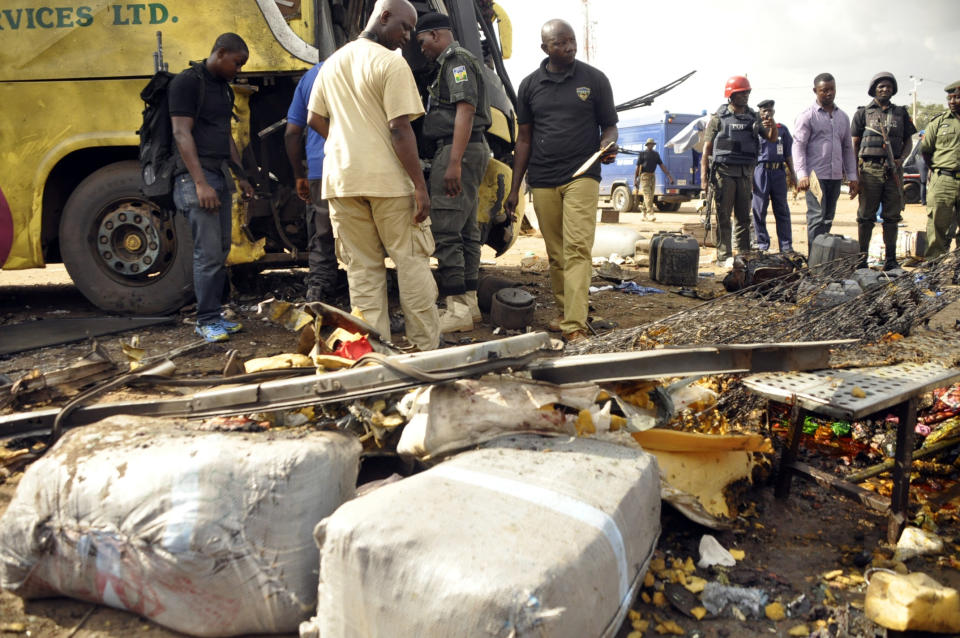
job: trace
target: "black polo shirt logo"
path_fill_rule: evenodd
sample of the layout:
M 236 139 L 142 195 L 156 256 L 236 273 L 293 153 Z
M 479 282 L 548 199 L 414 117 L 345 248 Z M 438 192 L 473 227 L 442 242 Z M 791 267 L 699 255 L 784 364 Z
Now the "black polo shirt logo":
M 586 101 L 589 97 L 591 93 L 591 89 L 588 87 L 579 87 L 575 90 L 578 96 L 582 101 Z

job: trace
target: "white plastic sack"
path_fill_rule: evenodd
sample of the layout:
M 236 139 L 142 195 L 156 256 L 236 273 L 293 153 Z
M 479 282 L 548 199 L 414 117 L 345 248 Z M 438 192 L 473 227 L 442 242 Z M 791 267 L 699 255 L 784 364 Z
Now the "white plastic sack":
M 24 598 L 64 595 L 127 610 L 181 632 L 205 637 L 293 631 L 315 608 L 318 552 L 311 534 L 316 523 L 354 495 L 360 447 L 355 439 L 334 432 L 234 434 L 192 431 L 179 421 L 115 416 L 97 424 L 73 430 L 26 471 L 0 524 L 0 586 Z
M 301 627 L 301 635 L 335 638 L 487 636 L 491 637 L 594 638 L 613 636 L 622 622 L 653 553 L 659 533 L 660 509 L 659 477 L 655 458 L 643 451 L 591 440 L 520 435 L 491 441 L 485 448 L 463 453 L 429 470 L 348 502 L 317 526 L 316 537 L 321 550 L 321 575 L 317 618 Z
M 573 384 L 561 386 L 508 376 L 489 375 L 477 380 L 459 380 L 453 383 L 422 388 L 411 395 L 411 405 L 406 414 L 408 420 L 397 446 L 398 454 L 427 460 L 465 449 L 504 435 L 521 432 L 553 432 L 573 435 L 577 414 L 567 414 L 554 406 L 562 405 L 580 410 L 592 407 L 601 388 L 593 384 Z
M 640 233 L 628 227 L 617 225 L 597 225 L 594 240 L 591 250 L 591 257 L 609 257 L 613 252 L 622 257 L 634 255 L 637 242 L 640 238 Z

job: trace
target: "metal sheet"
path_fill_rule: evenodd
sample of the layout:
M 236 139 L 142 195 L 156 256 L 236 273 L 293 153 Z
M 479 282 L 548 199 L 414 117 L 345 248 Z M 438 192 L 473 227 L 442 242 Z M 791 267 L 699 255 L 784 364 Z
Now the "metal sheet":
M 827 367 L 830 348 L 850 342 L 848 340 L 776 344 L 746 344 L 667 348 L 637 352 L 579 355 L 535 362 L 527 368 L 535 379 L 560 384 L 586 381 L 601 382 L 663 378 L 661 377 L 814 369 Z
M 0 331 L 0 354 L 7 354 L 25 351 L 30 349 L 68 343 L 102 335 L 134 330 L 175 321 L 174 315 L 160 317 L 107 317 L 61 318 L 27 322 L 3 327 Z
M 935 388 L 949 385 L 960 379 L 960 369 L 946 367 L 938 363 L 901 363 L 893 366 L 754 375 L 743 379 L 746 387 L 765 398 L 791 404 L 795 402 L 805 409 L 824 415 L 847 420 L 858 419 L 898 404 L 912 397 Z M 864 396 L 855 396 L 853 388 L 859 388 Z
M 312 374 L 268 382 L 215 389 L 176 399 L 100 404 L 77 408 L 70 416 L 68 426 L 84 425 L 115 414 L 130 414 L 150 416 L 185 416 L 192 417 L 235 414 L 248 412 L 286 409 L 348 400 L 364 396 L 382 394 L 428 384 L 385 366 L 373 365 L 320 374 Z M 386 358 L 428 373 L 452 369 L 462 370 L 462 377 L 529 365 L 530 358 L 555 354 L 553 342 L 546 333 L 530 333 L 498 340 L 420 353 L 393 356 Z M 13 414 L 0 417 L 0 437 L 19 436 L 26 432 L 51 427 L 59 409 L 49 409 L 34 412 Z

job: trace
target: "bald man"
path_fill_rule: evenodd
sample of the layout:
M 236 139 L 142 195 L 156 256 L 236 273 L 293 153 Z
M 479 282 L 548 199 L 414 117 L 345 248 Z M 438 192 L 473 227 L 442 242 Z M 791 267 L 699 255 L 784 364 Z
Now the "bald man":
M 407 339 L 421 350 L 436 349 L 440 339 L 436 284 L 428 262 L 435 249 L 430 226 L 430 197 L 419 163 L 415 137 L 410 122 L 425 112 L 410 68 L 404 58 L 392 52 L 408 43 L 416 26 L 417 12 L 407 0 L 380 0 L 360 37 L 335 52 L 320 69 L 309 100 L 308 124 L 326 139 L 322 178 L 322 196 L 329 204 L 338 253 L 347 268 L 351 305 L 383 335 L 389 338 L 390 327 L 384 254 L 396 263 L 401 305 L 405 318 Z
M 610 82 L 600 70 L 575 59 L 577 47 L 573 27 L 561 20 L 551 20 L 543 25 L 541 48 L 547 56 L 538 69 L 524 79 L 519 88 L 517 117 L 519 128 L 515 152 L 513 182 L 504 208 L 513 215 L 519 198 L 519 189 L 525 173 L 532 192 L 534 206 L 548 254 L 552 289 L 563 315 L 549 325 L 551 330 L 562 332 L 566 342 L 584 339 L 588 333 L 588 292 L 591 275 L 591 258 L 599 196 L 600 166 L 596 161 L 583 173 L 575 176 L 582 164 L 608 143 L 615 147 L 599 161 L 610 163 L 615 161 L 618 117 L 614 107 Z

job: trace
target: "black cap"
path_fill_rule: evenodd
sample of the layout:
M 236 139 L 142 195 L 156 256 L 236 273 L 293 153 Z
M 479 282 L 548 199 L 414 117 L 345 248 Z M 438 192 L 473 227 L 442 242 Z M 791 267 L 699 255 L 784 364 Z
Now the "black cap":
M 434 12 L 422 15 L 418 20 L 416 27 L 417 34 L 432 30 L 443 29 L 452 30 L 452 24 L 449 17 L 440 13 Z
M 757 106 L 759 109 L 772 108 L 774 107 L 775 101 L 772 99 L 767 99 L 758 103 Z

